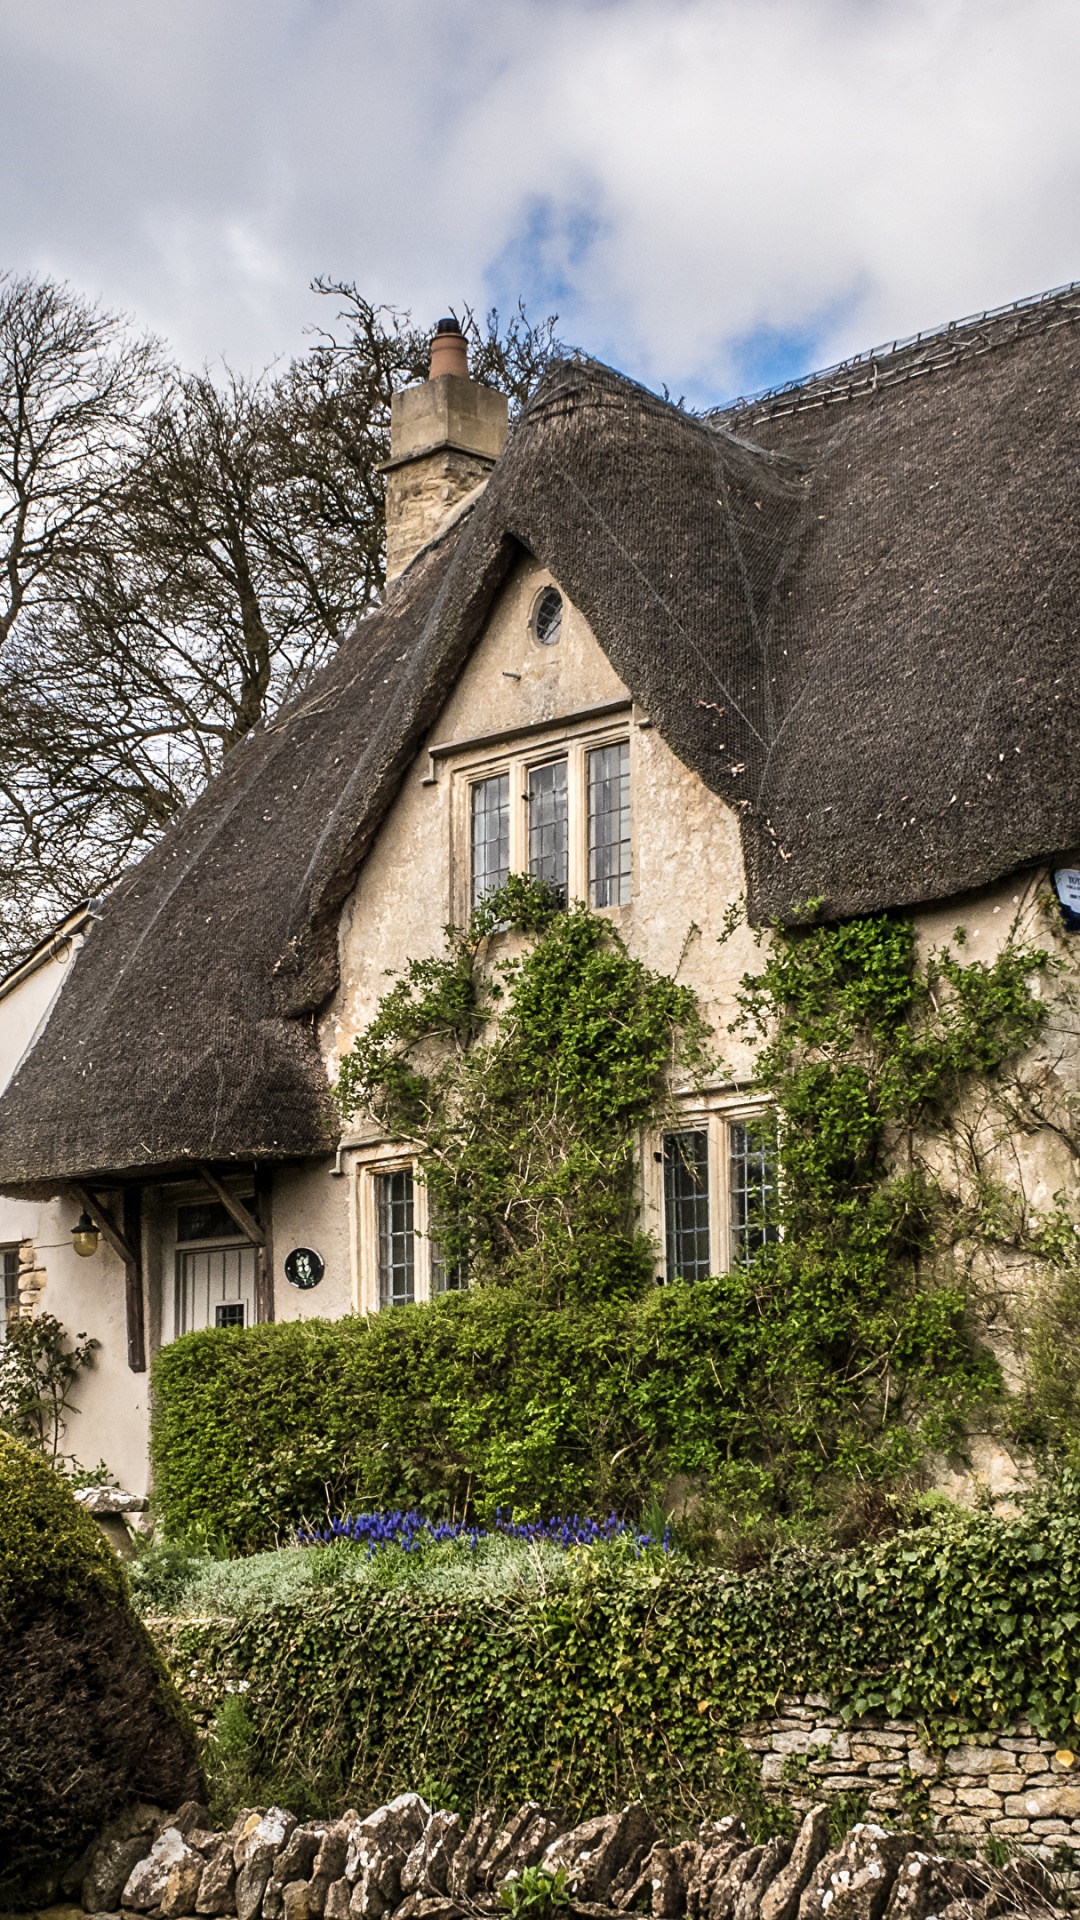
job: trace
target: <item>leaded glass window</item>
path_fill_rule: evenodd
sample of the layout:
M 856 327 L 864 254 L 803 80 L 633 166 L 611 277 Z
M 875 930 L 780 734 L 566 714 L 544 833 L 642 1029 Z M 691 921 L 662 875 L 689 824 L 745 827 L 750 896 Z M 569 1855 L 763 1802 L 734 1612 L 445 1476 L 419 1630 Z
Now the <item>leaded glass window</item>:
M 707 1129 L 695 1127 L 666 1135 L 663 1142 L 664 1208 L 667 1277 L 669 1281 L 679 1278 L 694 1280 L 708 1277 L 711 1270 L 709 1215 L 709 1158 Z
M 376 1176 L 380 1308 L 412 1303 L 415 1296 L 415 1252 L 413 1179 L 411 1170 L 407 1168 Z
M 779 1237 L 775 1216 L 776 1171 L 767 1130 L 749 1123 L 730 1123 L 729 1128 L 729 1186 L 731 1213 L 731 1255 L 733 1264 L 747 1266 L 759 1248 Z
M 588 871 L 590 904 L 595 908 L 628 903 L 631 893 L 631 844 L 629 744 L 624 741 L 588 753 Z
M 568 873 L 568 809 L 567 760 L 560 759 L 530 770 L 528 777 L 528 832 L 529 872 L 535 878 L 544 882 L 565 901 Z
M 19 1250 L 17 1245 L 0 1248 L 0 1339 L 4 1336 L 16 1315 L 18 1307 Z
M 510 830 L 509 775 L 504 773 L 476 782 L 471 789 L 471 845 L 472 867 L 471 901 L 474 907 L 487 895 L 506 884 L 510 870 Z

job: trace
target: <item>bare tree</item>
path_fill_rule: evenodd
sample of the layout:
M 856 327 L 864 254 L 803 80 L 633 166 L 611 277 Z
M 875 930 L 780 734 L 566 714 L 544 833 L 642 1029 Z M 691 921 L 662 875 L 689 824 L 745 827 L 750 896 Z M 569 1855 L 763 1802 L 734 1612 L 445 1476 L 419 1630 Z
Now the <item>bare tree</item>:
M 0 647 L 8 640 L 17 621 L 31 607 L 61 596 L 123 474 L 139 419 L 160 378 L 160 352 L 153 340 L 133 338 L 124 319 L 96 308 L 69 288 L 50 280 L 0 275 Z
M 299 687 L 383 592 L 385 525 L 381 461 L 388 457 L 391 394 L 427 373 L 431 329 L 415 329 L 408 314 L 370 304 L 351 285 L 319 283 L 338 303 L 336 330 L 319 331 L 309 351 L 280 373 L 174 376 L 148 411 L 144 399 L 155 363 L 138 348 L 126 389 L 134 405 L 103 450 L 68 564 L 54 567 L 46 588 L 28 597 L 0 661 L 0 950 L 17 951 L 76 900 L 104 890 L 198 792 L 233 747 Z M 476 376 L 507 391 L 516 410 L 556 350 L 553 319 L 534 329 L 521 310 L 504 330 L 493 311 L 482 328 L 465 312 Z

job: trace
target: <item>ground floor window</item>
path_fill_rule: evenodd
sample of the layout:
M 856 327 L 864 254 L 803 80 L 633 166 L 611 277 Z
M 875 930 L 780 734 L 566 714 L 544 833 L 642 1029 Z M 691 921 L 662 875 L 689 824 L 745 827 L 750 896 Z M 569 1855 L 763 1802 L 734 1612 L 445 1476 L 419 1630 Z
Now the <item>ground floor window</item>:
M 760 1248 L 777 1237 L 775 1164 L 767 1132 L 753 1117 L 729 1117 L 719 1110 L 666 1134 L 655 1160 L 662 1165 L 662 1191 L 654 1195 L 653 1205 L 662 1213 L 663 1278 L 699 1280 L 737 1265 L 747 1265 Z
M 750 1262 L 756 1251 L 778 1237 L 775 1163 L 768 1130 L 757 1113 L 717 1105 L 713 1110 L 689 1113 L 685 1122 L 665 1132 L 644 1159 L 644 1224 L 661 1250 L 660 1280 L 700 1280 Z M 357 1305 L 362 1313 L 421 1302 L 468 1286 L 467 1270 L 444 1257 L 427 1187 L 398 1147 L 386 1142 L 360 1150 L 356 1165 L 356 1211 Z
M 731 1264 L 748 1265 L 758 1249 L 776 1238 L 775 1206 L 776 1171 L 770 1144 L 762 1128 L 746 1122 L 728 1122 Z
M 411 1168 L 401 1168 L 375 1176 L 378 1238 L 379 1306 L 383 1308 L 411 1303 L 415 1298 L 415 1225 L 414 1182 Z
M 356 1166 L 356 1215 L 357 1307 L 363 1313 L 421 1302 L 468 1286 L 464 1265 L 447 1259 L 440 1244 L 436 1223 L 431 1218 L 429 1192 L 424 1182 L 417 1177 L 414 1162 L 400 1159 L 400 1150 L 383 1145 L 359 1156 Z
M 18 1310 L 19 1245 L 0 1246 L 0 1338 L 4 1337 Z
M 663 1153 L 666 1278 L 698 1279 L 707 1277 L 712 1270 L 710 1224 L 709 1142 L 707 1129 L 697 1127 L 665 1135 Z

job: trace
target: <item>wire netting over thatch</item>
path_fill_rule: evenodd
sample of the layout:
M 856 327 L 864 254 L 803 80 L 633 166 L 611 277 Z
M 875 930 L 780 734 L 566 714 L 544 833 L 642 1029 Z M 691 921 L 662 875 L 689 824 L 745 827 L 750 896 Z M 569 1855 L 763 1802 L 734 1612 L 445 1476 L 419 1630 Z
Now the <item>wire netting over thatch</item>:
M 325 1146 L 330 1122 L 311 1016 L 337 984 L 337 918 L 369 844 L 480 632 L 494 596 L 523 545 L 554 573 L 672 749 L 740 815 L 752 918 L 785 922 L 811 897 L 836 916 L 948 897 L 1080 844 L 1080 743 L 1072 723 L 1080 503 L 1080 297 L 1073 289 L 872 356 L 700 422 L 592 362 L 561 364 L 546 377 L 477 506 L 413 565 L 299 700 L 244 746 L 186 817 L 108 899 L 44 1035 L 0 1103 L 0 1178 L 12 1182 L 213 1157 L 311 1153 Z

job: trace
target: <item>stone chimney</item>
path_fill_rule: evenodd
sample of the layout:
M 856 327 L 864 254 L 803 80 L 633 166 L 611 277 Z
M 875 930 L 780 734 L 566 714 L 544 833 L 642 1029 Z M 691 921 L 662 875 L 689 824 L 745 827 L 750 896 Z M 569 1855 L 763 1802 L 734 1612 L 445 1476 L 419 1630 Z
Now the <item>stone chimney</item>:
M 391 406 L 391 458 L 383 467 L 386 478 L 387 581 L 400 574 L 423 545 L 431 539 L 459 501 L 485 481 L 507 440 L 508 410 L 506 397 L 469 379 L 467 344 L 456 319 L 440 319 L 432 341 L 429 378 L 424 384 L 393 394 Z

